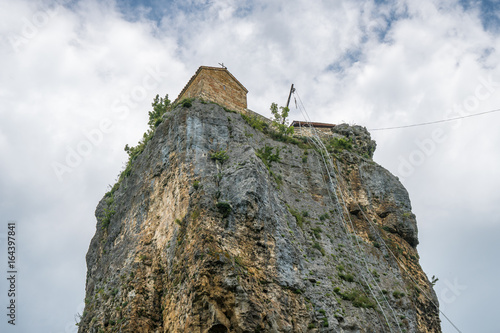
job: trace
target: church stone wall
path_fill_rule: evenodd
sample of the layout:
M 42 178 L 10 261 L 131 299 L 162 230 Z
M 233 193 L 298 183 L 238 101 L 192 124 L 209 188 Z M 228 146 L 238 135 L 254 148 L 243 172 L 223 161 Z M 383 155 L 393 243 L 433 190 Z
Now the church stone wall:
M 313 135 L 312 129 L 305 124 L 305 126 L 299 127 L 294 127 L 294 136 L 312 137 Z M 333 135 L 332 128 L 329 128 L 315 127 L 315 129 L 320 137 L 328 137 Z
M 205 69 L 201 68 L 183 92 L 178 99 L 179 101 L 185 98 L 200 98 L 206 101 L 214 102 L 229 109 L 239 111 L 244 113 L 247 106 L 247 91 L 231 76 L 227 70 L 222 68 Z

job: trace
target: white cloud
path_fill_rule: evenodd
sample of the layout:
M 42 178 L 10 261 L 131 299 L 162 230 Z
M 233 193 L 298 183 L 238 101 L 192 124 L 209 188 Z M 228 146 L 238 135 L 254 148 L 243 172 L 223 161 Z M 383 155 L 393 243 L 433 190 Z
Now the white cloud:
M 373 1 L 267 1 L 241 2 L 221 0 L 212 2 L 172 3 L 159 24 L 146 18 L 152 11 L 128 8 L 126 14 L 120 13 L 113 2 L 81 1 L 67 7 L 56 2 L 2 1 L 0 32 L 0 152 L 3 156 L 0 171 L 1 215 L 16 219 L 26 226 L 23 247 L 25 276 L 43 275 L 37 283 L 50 291 L 63 283 L 65 291 L 53 295 L 33 288 L 36 297 L 53 299 L 49 305 L 40 299 L 35 303 L 60 317 L 48 319 L 25 298 L 25 317 L 44 324 L 27 330 L 63 332 L 83 299 L 85 275 L 84 256 L 95 228 L 94 208 L 107 186 L 113 182 L 126 158 L 123 145 L 137 142 L 146 128 L 147 112 L 154 95 L 169 93 L 173 101 L 198 66 L 224 62 L 232 73 L 249 89 L 249 108 L 266 115 L 271 102 L 285 103 L 290 84 L 294 82 L 310 116 L 319 121 L 338 122 L 342 120 L 375 128 L 429 121 L 498 108 L 500 104 L 499 86 L 484 84 L 484 80 L 500 81 L 500 71 L 496 60 L 500 41 L 498 34 L 484 30 L 478 9 L 465 10 L 454 1 L 402 1 L 378 4 Z M 453 252 L 434 255 L 447 246 L 454 249 L 472 222 L 480 230 L 493 230 L 498 219 L 493 218 L 498 196 L 499 135 L 495 124 L 500 115 L 492 114 L 451 124 L 371 133 L 378 143 L 376 160 L 397 175 L 402 161 L 424 154 L 422 165 L 412 165 L 411 175 L 401 178 L 409 190 L 419 220 L 421 240 L 420 250 L 425 270 L 442 278 L 469 277 Z M 452 318 L 459 318 L 464 330 L 478 330 L 476 322 L 466 322 L 463 304 L 479 293 L 488 293 L 492 297 L 484 299 L 485 307 L 495 307 L 495 294 L 469 282 L 469 288 L 446 308 Z M 64 163 L 73 150 L 81 159 L 59 180 L 53 169 L 53 162 Z M 428 155 L 420 144 L 431 139 L 434 128 L 440 128 L 447 139 L 435 144 Z M 489 258 L 484 258 L 486 274 L 498 274 Z M 99 126 L 107 118 L 114 128 L 106 132 Z M 302 118 L 297 111 L 292 110 L 292 118 Z M 483 332 L 494 323 L 485 321 Z M 441 232 L 453 228 L 454 234 Z M 67 282 L 79 278 L 72 286 Z M 26 285 L 34 281 L 26 277 Z

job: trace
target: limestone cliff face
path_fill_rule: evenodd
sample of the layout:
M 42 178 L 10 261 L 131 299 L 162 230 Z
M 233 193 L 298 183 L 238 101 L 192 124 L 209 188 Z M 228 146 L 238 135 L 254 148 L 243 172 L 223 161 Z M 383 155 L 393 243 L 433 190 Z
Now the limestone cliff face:
M 359 127 L 339 126 L 332 135 L 349 139 L 351 146 L 342 147 L 331 145 L 331 161 L 336 173 L 331 184 L 320 152 L 306 146 L 277 141 L 248 125 L 240 114 L 229 112 L 218 106 L 195 101 L 191 108 L 179 107 L 168 113 L 142 154 L 135 160 L 129 173 L 114 190 L 103 198 L 96 209 L 97 229 L 87 255 L 86 306 L 78 332 L 440 332 L 437 301 L 429 281 L 418 263 L 416 223 L 406 191 L 397 179 L 367 156 L 374 144 L 365 129 Z

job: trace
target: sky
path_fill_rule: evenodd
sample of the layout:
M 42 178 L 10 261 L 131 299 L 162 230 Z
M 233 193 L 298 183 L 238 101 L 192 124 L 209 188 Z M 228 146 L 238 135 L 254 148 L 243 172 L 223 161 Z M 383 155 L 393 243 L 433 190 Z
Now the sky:
M 0 268 L 3 272 L 0 281 L 1 332 L 37 332 L 60 333 L 76 332 L 75 319 L 83 310 L 86 270 L 85 255 L 96 227 L 94 208 L 122 169 L 127 159 L 123 146 L 136 144 L 147 128 L 147 114 L 156 93 L 174 100 L 198 67 L 224 65 L 248 90 L 248 108 L 270 117 L 270 103 L 285 104 L 292 82 L 311 119 L 322 122 L 366 125 L 378 145 L 373 159 L 397 176 L 409 192 L 419 229 L 419 252 L 425 273 L 440 278 L 435 287 L 443 313 L 463 332 L 499 333 L 498 310 L 500 267 L 499 263 L 500 142 L 500 112 L 466 117 L 500 108 L 500 1 L 426 0 L 363 1 L 351 0 L 259 0 L 111 1 L 75 0 L 14 1 L 0 0 Z M 17 311 L 16 326 L 7 324 L 7 224 L 13 221 L 16 227 Z M 385 130 L 381 129 L 459 117 L 468 118 L 431 125 Z M 292 99 L 290 119 L 303 120 Z M 443 332 L 458 332 L 442 316 Z

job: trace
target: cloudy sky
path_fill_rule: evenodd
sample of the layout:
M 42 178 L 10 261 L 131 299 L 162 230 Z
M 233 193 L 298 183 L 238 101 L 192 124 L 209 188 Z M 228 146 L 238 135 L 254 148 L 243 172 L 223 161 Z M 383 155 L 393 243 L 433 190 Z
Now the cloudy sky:
M 200 65 L 216 66 L 223 62 L 248 90 L 248 107 L 266 116 L 272 101 L 283 105 L 293 82 L 312 120 L 336 123 L 345 122 L 367 126 L 378 144 L 375 160 L 398 176 L 409 192 L 419 226 L 421 264 L 428 275 L 440 278 L 436 286 L 442 310 L 462 332 L 500 332 L 498 314 L 500 234 L 500 175 L 500 112 L 434 125 L 387 130 L 378 129 L 466 116 L 500 108 L 500 4 L 498 0 L 471 1 L 457 0 L 349 0 L 248 0 L 122 1 L 64 0 L 52 1 L 0 0 L 0 268 L 5 272 L 7 222 L 17 221 L 18 257 L 18 319 L 15 329 L 6 323 L 6 278 L 0 278 L 1 332 L 75 333 L 75 315 L 82 312 L 86 272 L 85 255 L 95 230 L 94 208 L 109 186 L 113 184 L 127 158 L 123 146 L 136 143 L 147 128 L 147 112 L 156 93 L 174 98 Z M 457 332 L 443 317 L 443 332 Z M 293 106 L 290 118 L 302 119 Z

